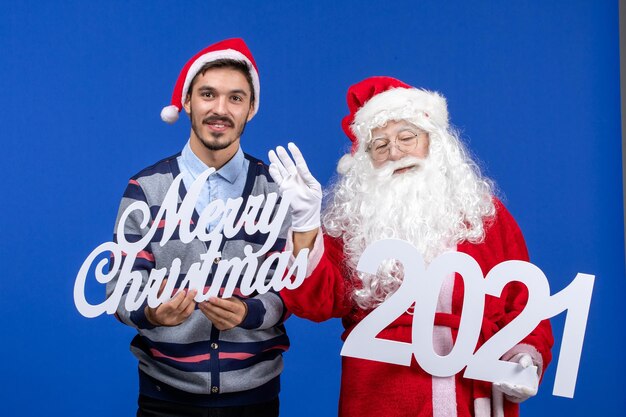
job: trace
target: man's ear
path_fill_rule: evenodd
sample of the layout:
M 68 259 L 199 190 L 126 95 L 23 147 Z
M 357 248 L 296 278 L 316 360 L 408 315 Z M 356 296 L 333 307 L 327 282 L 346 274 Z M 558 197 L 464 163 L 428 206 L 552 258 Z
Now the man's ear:
M 183 107 L 185 111 L 188 115 L 190 115 L 191 109 L 191 104 L 190 106 L 191 100 L 191 95 L 188 93 L 185 98 L 184 102 L 183 103 Z
M 255 116 L 256 112 L 255 108 L 254 103 L 251 103 L 250 108 L 249 114 L 248 115 L 246 123 L 247 122 L 248 122 Z

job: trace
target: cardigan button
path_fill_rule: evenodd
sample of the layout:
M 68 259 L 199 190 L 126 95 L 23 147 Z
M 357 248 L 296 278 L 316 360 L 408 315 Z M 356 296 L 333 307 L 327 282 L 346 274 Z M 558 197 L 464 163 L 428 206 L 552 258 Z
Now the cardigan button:
M 214 260 L 214 264 L 218 264 L 221 260 L 221 257 L 216 257 Z
M 211 343 L 210 347 L 215 350 L 218 349 L 219 345 L 217 343 L 213 342 L 214 343 Z
M 219 392 L 219 388 L 216 386 L 212 386 L 211 388 L 211 392 L 215 394 Z

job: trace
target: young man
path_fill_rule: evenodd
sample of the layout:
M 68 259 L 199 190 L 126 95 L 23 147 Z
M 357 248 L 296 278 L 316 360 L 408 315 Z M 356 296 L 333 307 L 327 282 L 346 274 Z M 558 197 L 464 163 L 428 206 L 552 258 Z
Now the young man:
M 138 416 L 278 416 L 279 377 L 283 367 L 282 354 L 290 344 L 282 324 L 285 314 L 283 302 L 274 291 L 242 297 L 238 284 L 233 296 L 225 299 L 213 297 L 198 303 L 194 300 L 197 290 L 179 292 L 172 298 L 152 309 L 146 304 L 132 313 L 124 309 L 124 298 L 117 311 L 118 320 L 137 329 L 138 333 L 131 343 L 131 350 L 138 360 L 140 388 Z M 137 241 L 147 232 L 174 178 L 182 173 L 183 179 L 179 192 L 179 206 L 197 177 L 211 167 L 216 170 L 203 185 L 196 203 L 191 223 L 196 225 L 204 208 L 213 201 L 262 196 L 278 191 L 263 163 L 243 152 L 240 143 L 245 126 L 258 111 L 260 86 L 257 68 L 251 53 L 242 39 L 229 39 L 207 47 L 189 60 L 177 80 L 170 106 L 164 108 L 161 114 L 163 120 L 173 124 L 183 108 L 191 120 L 190 139 L 179 154 L 164 159 L 132 176 L 120 206 L 120 215 L 136 200 L 150 205 L 151 220 L 147 223 L 138 209 L 124 223 L 125 239 Z M 207 259 L 208 245 L 196 237 L 184 244 L 176 231 L 170 240 L 162 246 L 158 232 L 137 258 L 132 269 L 142 274 L 144 286 L 152 269 L 170 268 L 175 257 L 182 261 L 175 289 L 179 287 L 187 275 L 202 274 L 191 266 Z M 208 259 L 211 271 L 201 277 L 209 286 L 221 260 L 246 257 L 244 247 L 260 248 L 267 237 L 259 233 L 252 235 L 239 233 L 231 238 L 224 238 L 220 247 L 221 258 Z M 269 253 L 284 249 L 288 218 Z M 208 223 L 207 233 L 223 226 L 216 220 Z M 116 279 L 106 286 L 109 293 L 115 288 Z
M 456 251 L 471 255 L 480 265 L 484 275 L 499 263 L 508 260 L 529 260 L 522 234 L 510 213 L 494 195 L 492 182 L 482 176 L 449 125 L 446 100 L 437 93 L 414 88 L 390 77 L 371 77 L 349 88 L 348 95 L 349 114 L 343 121 L 343 129 L 352 142 L 352 152 L 342 158 L 338 166 L 339 179 L 333 188 L 323 218 L 323 234 L 319 232 L 321 191 L 296 147 L 290 144 L 295 165 L 283 147 L 270 152 L 270 171 L 283 191 L 294 194 L 293 224 L 307 218 L 308 226 L 293 232 L 294 255 L 303 247 L 310 248 L 309 262 L 310 275 L 298 289 L 281 292 L 289 311 L 317 322 L 338 316 L 344 320 L 344 339 L 366 315 L 397 291 L 404 279 L 404 269 L 396 262 L 384 262 L 374 275 L 358 272 L 356 267 L 363 252 L 372 243 L 389 237 L 411 242 L 418 249 L 427 264 L 443 252 Z M 551 359 L 550 351 L 553 341 L 549 322 L 543 321 L 532 333 L 506 353 L 502 359 L 516 362 L 525 367 L 535 364 L 539 372 L 532 386 L 520 386 L 505 382 L 494 384 L 463 378 L 461 373 L 447 378 L 428 375 L 414 360 L 409 367 L 348 357 L 342 357 L 342 377 L 339 413 L 342 417 L 407 416 L 463 417 L 514 416 L 518 414 L 518 403 L 535 394 L 540 376 Z M 437 354 L 444 356 L 451 352 L 456 337 L 462 312 L 472 306 L 463 306 L 463 281 L 452 273 L 444 282 L 438 300 L 433 333 L 433 346 Z M 505 326 L 524 308 L 528 293 L 523 285 L 516 283 L 508 286 L 500 299 L 490 298 L 486 301 L 481 342 Z M 411 343 L 414 309 L 410 308 L 376 337 Z

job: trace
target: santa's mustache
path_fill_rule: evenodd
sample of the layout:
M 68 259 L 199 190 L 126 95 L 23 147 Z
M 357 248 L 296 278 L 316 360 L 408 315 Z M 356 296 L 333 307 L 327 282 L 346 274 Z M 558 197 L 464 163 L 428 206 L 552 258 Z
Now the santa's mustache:
M 416 170 L 423 169 L 426 164 L 426 160 L 410 156 L 408 156 L 396 161 L 389 161 L 379 168 L 375 168 L 372 173 L 374 177 L 381 179 L 382 178 L 389 178 L 393 176 L 395 171 L 406 168 L 413 167 L 412 170 Z

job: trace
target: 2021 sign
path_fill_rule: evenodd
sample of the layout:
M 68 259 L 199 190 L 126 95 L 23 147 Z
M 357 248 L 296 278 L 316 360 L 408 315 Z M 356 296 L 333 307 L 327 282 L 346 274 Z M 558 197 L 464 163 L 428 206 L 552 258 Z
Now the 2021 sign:
M 406 366 L 410 365 L 412 355 L 427 373 L 442 377 L 455 375 L 465 369 L 463 377 L 494 382 L 505 381 L 530 387 L 536 379 L 536 367 L 523 368 L 514 363 L 500 360 L 501 356 L 528 335 L 540 322 L 567 310 L 565 323 L 552 395 L 573 398 L 595 276 L 579 273 L 569 285 L 558 293 L 551 295 L 548 281 L 544 273 L 532 263 L 521 261 L 508 261 L 498 264 L 484 278 L 478 263 L 469 255 L 458 252 L 447 252 L 437 257 L 426 267 L 417 249 L 408 242 L 395 239 L 387 239 L 373 243 L 362 253 L 357 270 L 375 275 L 381 262 L 387 259 L 396 259 L 404 265 L 404 278 L 401 287 L 388 299 L 359 323 L 345 341 L 341 355 Z M 458 273 L 464 280 L 463 309 L 455 345 L 447 356 L 438 356 L 433 347 L 433 328 L 438 298 L 444 278 L 451 273 Z M 514 320 L 501 329 L 476 350 L 482 323 L 486 295 L 499 297 L 504 287 L 511 281 L 519 281 L 527 287 L 529 295 L 525 308 Z M 412 344 L 375 338 L 379 333 L 414 304 Z

